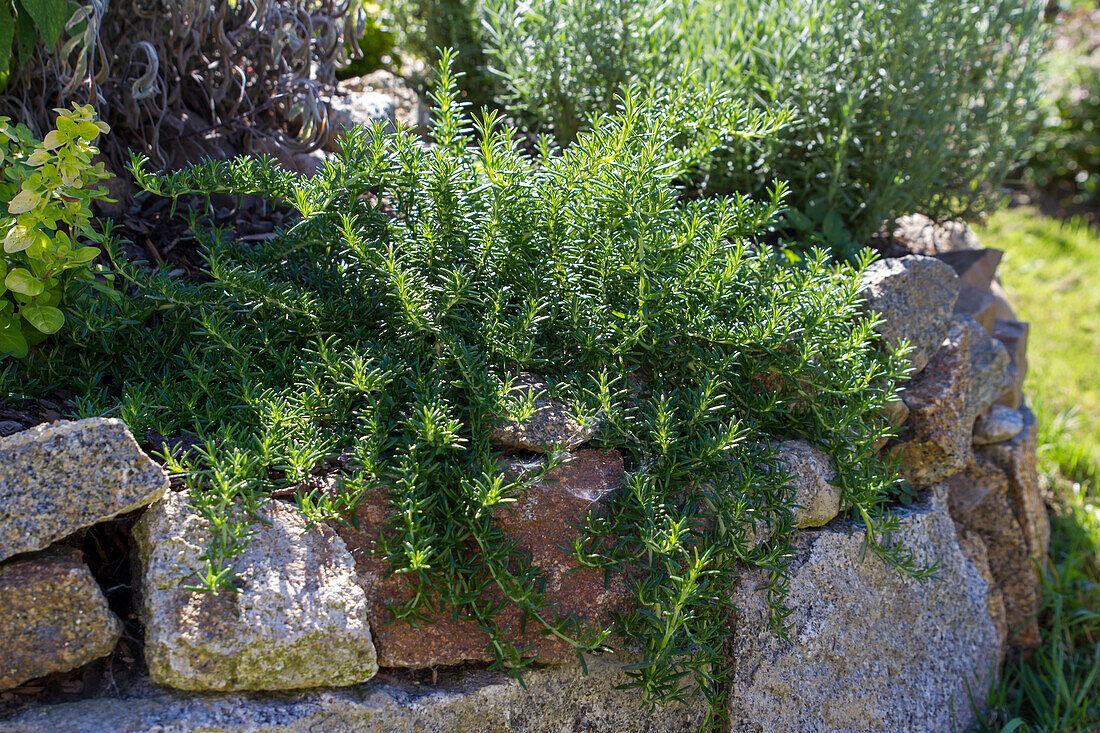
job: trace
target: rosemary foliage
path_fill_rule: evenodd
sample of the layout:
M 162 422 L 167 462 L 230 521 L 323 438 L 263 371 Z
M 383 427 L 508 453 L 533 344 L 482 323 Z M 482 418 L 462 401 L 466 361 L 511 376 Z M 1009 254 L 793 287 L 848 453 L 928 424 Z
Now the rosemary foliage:
M 239 159 L 153 175 L 138 158 L 132 169 L 141 187 L 158 194 L 262 194 L 296 209 L 300 217 L 266 244 L 248 244 L 194 222 L 209 264 L 209 281 L 196 283 L 161 275 L 138 281 L 138 296 L 86 309 L 78 341 L 35 354 L 19 374 L 9 368 L 0 389 L 72 388 L 85 416 L 115 410 L 137 432 L 196 433 L 204 446 L 186 458 L 170 458 L 214 531 L 198 587 L 211 591 L 233 586 L 229 562 L 246 544 L 246 516 L 274 492 L 300 487 L 324 462 L 345 458 L 339 493 L 299 490 L 298 504 L 312 521 L 347 518 L 366 489 L 386 486 L 393 512 L 379 549 L 416 592 L 394 615 L 412 621 L 440 611 L 475 621 L 490 633 L 497 666 L 520 672 L 532 659 L 496 621 L 502 597 L 522 610 L 525 619 L 584 652 L 601 648 L 615 631 L 645 652 L 628 673 L 651 703 L 705 694 L 712 716 L 722 716 L 732 585 L 747 566 L 766 570 L 774 627 L 782 633 L 793 492 L 775 453 L 778 438 L 803 437 L 832 455 L 845 500 L 870 528 L 868 547 L 908 574 L 926 574 L 889 536 L 896 523 L 884 505 L 896 475 L 875 456 L 874 444 L 890 430 L 878 413 L 904 372 L 904 360 L 880 345 L 860 304 L 859 266 L 832 264 L 821 251 L 800 260 L 757 243 L 784 205 L 780 185 L 758 202 L 744 196 L 682 201 L 672 183 L 682 175 L 686 150 L 730 135 L 765 136 L 778 122 L 717 94 L 698 99 L 724 127 L 685 131 L 663 105 L 627 90 L 616 113 L 602 116 L 564 152 L 545 140 L 536 156 L 526 154 L 493 114 L 471 118 L 457 100 L 449 55 L 440 66 L 432 144 L 375 127 L 344 136 L 339 153 L 312 178 L 297 177 L 266 159 Z M 511 388 L 522 371 L 544 375 L 554 396 L 599 428 L 593 444 L 622 451 L 627 465 L 622 488 L 590 513 L 572 548 L 579 563 L 622 574 L 638 603 L 610 629 L 591 628 L 548 607 L 540 572 L 508 536 L 495 514 L 540 477 L 504 478 L 488 437 L 493 421 L 530 416 L 532 401 Z M 555 452 L 547 469 L 568 458 Z

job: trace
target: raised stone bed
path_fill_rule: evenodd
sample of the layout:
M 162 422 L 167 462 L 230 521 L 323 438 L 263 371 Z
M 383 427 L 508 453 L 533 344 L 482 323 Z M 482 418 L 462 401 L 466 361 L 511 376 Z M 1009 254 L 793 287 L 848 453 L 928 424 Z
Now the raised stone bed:
M 308 525 L 289 505 L 274 500 L 261 509 L 249 549 L 233 560 L 238 592 L 208 596 L 188 589 L 202 566 L 206 522 L 145 455 L 118 420 L 91 420 L 38 427 L 0 441 L 0 690 L 110 654 L 121 627 L 73 545 L 73 535 L 114 516 L 154 502 L 132 532 L 140 578 L 133 603 L 141 622 L 147 668 L 100 697 L 58 704 L 32 703 L 0 717 L 0 731 L 597 731 L 696 731 L 704 713 L 701 701 L 643 710 L 639 692 L 621 689 L 630 649 L 587 657 L 587 676 L 567 647 L 529 628 L 524 632 L 540 664 L 525 675 L 526 689 L 506 674 L 487 670 L 486 635 L 472 623 L 445 613 L 417 627 L 391 620 L 390 607 L 408 598 L 408 587 L 371 551 L 387 511 L 382 491 L 366 494 L 353 527 Z M 828 456 L 802 440 L 777 441 L 794 492 L 789 641 L 768 630 L 761 578 L 749 573 L 738 583 L 730 627 L 729 729 L 739 731 L 864 730 L 945 730 L 971 722 L 1004 656 L 1037 644 L 1038 574 L 1050 538 L 1035 469 L 1035 423 L 1021 396 L 1028 326 L 1015 320 L 994 279 L 999 252 L 977 249 L 972 233 L 954 226 L 932 227 L 913 218 L 907 235 L 931 256 L 912 255 L 876 264 L 867 277 L 868 306 L 887 318 L 880 331 L 885 340 L 914 344 L 912 380 L 887 417 L 902 429 L 882 450 L 896 454 L 919 499 L 901 511 L 899 537 L 920 564 L 938 563 L 937 578 L 921 582 L 900 575 L 864 549 L 863 525 L 837 516 L 843 508 Z M 552 446 L 569 449 L 573 456 L 497 518 L 546 575 L 548 597 L 565 613 L 602 624 L 630 601 L 622 581 L 580 569 L 565 550 L 588 508 L 622 486 L 623 462 L 618 453 L 584 447 L 591 431 L 541 392 L 538 378 L 525 377 L 517 387 L 535 391 L 536 416 L 529 423 L 498 425 L 493 439 L 532 457 L 502 457 L 502 470 L 513 474 L 533 470 Z M 520 636 L 520 618 L 504 614 L 499 621 Z

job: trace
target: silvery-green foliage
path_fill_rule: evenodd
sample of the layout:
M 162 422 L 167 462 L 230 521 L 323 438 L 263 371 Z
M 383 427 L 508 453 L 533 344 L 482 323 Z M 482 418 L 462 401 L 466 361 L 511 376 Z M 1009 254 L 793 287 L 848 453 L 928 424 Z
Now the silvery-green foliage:
M 743 100 L 770 108 L 789 105 L 798 121 L 767 141 L 747 141 L 718 152 L 698 186 L 711 193 L 762 192 L 777 179 L 790 184 L 794 228 L 814 232 L 841 254 L 852 255 L 852 245 L 875 232 L 884 219 L 918 210 L 937 217 L 963 215 L 985 208 L 1026 144 L 1028 118 L 1038 91 L 1037 66 L 1042 44 L 1041 2 L 1009 0 L 938 2 L 931 0 L 558 0 L 551 3 L 514 0 L 482 0 L 494 71 L 502 81 L 501 97 L 515 119 L 534 129 L 550 129 L 562 141 L 572 139 L 593 113 L 606 109 L 624 83 L 651 84 L 671 94 L 689 83 L 711 84 Z

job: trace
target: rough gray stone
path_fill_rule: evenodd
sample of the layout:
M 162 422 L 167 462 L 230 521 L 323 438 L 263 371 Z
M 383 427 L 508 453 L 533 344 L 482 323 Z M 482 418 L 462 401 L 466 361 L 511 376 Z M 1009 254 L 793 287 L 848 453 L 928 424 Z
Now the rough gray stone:
M 1016 648 L 1033 648 L 1040 643 L 1037 615 L 1041 599 L 1038 570 L 1025 531 L 1017 517 L 1007 475 L 989 461 L 977 457 L 965 470 L 948 479 L 950 511 L 955 521 L 975 533 L 986 547 L 992 576 L 1001 592 L 1005 609 L 1006 636 Z
M 937 255 L 937 258 L 952 266 L 958 275 L 961 289 L 954 311 L 970 317 L 982 325 L 988 334 L 992 332 L 999 303 L 992 289 L 997 268 L 1003 256 L 1003 251 L 987 248 L 952 251 Z
M 380 93 L 392 99 L 394 103 L 396 120 L 404 126 L 415 129 L 425 129 L 429 123 L 429 111 L 412 86 L 403 78 L 383 69 L 379 69 L 365 75 L 341 81 L 338 88 L 348 93 L 365 91 Z
M 1011 439 L 1023 429 L 1024 425 L 1023 417 L 1018 411 L 999 404 L 994 404 L 976 420 L 974 427 L 973 441 L 975 445 L 986 445 L 1005 441 Z
M 912 255 L 904 257 L 879 260 L 871 265 L 864 274 L 864 294 L 867 309 L 879 314 L 883 319 L 876 330 L 891 347 L 905 340 L 913 347 L 908 356 L 916 373 L 923 369 L 947 335 L 951 317 L 959 291 L 958 279 L 953 269 L 945 263 L 932 257 Z
M 991 248 L 950 251 L 937 255 L 937 258 L 950 265 L 956 272 L 961 283 L 986 292 L 990 290 L 998 267 L 1003 257 L 1003 251 Z
M 105 597 L 88 569 L 75 552 L 70 555 L 52 554 L 14 561 L 0 568 L 0 690 L 13 688 L 26 681 L 55 672 L 69 671 L 112 652 L 121 632 L 122 624 L 109 609 Z
M 548 388 L 546 381 L 535 375 L 523 374 L 513 382 L 515 391 L 534 394 L 535 413 L 527 421 L 503 421 L 492 428 L 490 437 L 493 443 L 508 449 L 544 453 L 556 447 L 566 450 L 573 450 L 590 439 L 595 433 L 594 425 L 581 423 L 571 411 L 562 403 L 544 396 Z
M 302 514 L 275 500 L 260 508 L 247 549 L 231 561 L 237 577 L 237 593 L 204 594 L 188 590 L 205 566 L 201 557 L 211 539 L 207 521 L 191 508 L 183 494 L 170 493 L 136 524 L 134 534 L 141 563 L 142 596 L 141 613 L 146 635 L 145 655 L 151 676 L 159 683 L 187 690 L 274 690 L 350 685 L 370 679 L 378 669 L 368 621 L 365 595 L 356 578 L 354 563 L 342 540 L 328 526 L 308 526 Z
M 1008 441 L 977 447 L 977 454 L 1002 470 L 1009 479 L 1009 494 L 1015 515 L 1024 531 L 1030 556 L 1037 563 L 1043 562 L 1049 550 L 1050 538 L 1050 523 L 1045 503 L 1040 489 L 1037 468 L 1037 425 L 1035 415 L 1026 407 L 1019 410 L 1024 422 L 1024 427 L 1018 434 Z
M 929 731 L 964 730 L 974 718 L 970 704 L 971 693 L 981 708 L 990 677 L 1002 656 L 1001 641 L 996 619 L 998 595 L 991 593 L 985 557 L 962 549 L 946 505 L 946 487 L 937 484 L 923 502 L 901 512 L 903 525 L 897 536 L 922 564 L 939 563 L 938 580 L 919 581 L 901 576 L 869 551 L 861 561 L 865 530 L 854 523 L 796 534 L 790 578 L 790 643 L 767 630 L 767 600 L 759 573 L 750 573 L 740 582 L 733 600 L 739 612 L 731 654 L 736 661 L 729 706 L 733 731 Z
M 0 440 L 0 560 L 16 554 L 44 549 L 53 542 L 81 529 L 149 504 L 161 497 L 168 487 L 168 479 L 163 470 L 143 453 L 122 421 L 116 419 L 90 418 L 74 422 L 63 421 L 41 425 Z
M 1004 345 L 999 341 L 990 337 L 986 331 L 970 319 L 960 320 L 966 329 L 970 329 L 970 386 L 967 399 L 966 419 L 970 425 L 1012 386 L 1013 376 L 1010 357 Z
M 994 323 L 993 337 L 1005 346 L 1010 358 L 1010 371 L 1012 378 L 1012 384 L 996 401 L 1013 409 L 1019 409 L 1023 403 L 1023 384 L 1028 370 L 1027 346 L 1030 327 L 1028 323 L 1012 320 L 1002 320 L 998 317 Z
M 612 731 L 619 733 L 696 733 L 704 716 L 699 700 L 690 705 L 666 704 L 645 712 L 639 691 L 614 689 L 628 681 L 621 668 L 632 658 L 598 654 L 587 659 L 589 676 L 582 675 L 579 665 L 533 669 L 524 674 L 527 690 L 506 674 L 485 671 L 441 670 L 437 684 L 417 683 L 424 675 L 384 674 L 364 686 L 304 694 L 260 697 L 234 694 L 191 696 L 151 689 L 128 699 L 101 699 L 37 708 L 0 724 L 0 733 L 37 733 L 46 729 L 68 733 L 102 733 L 107 720 L 113 733 L 302 733 L 309 730 L 327 733 L 357 733 L 379 731 L 398 733 L 480 733 Z
M 329 139 L 323 148 L 330 152 L 337 152 L 339 148 L 336 142 L 338 137 L 360 125 L 367 127 L 374 123 L 381 123 L 388 132 L 396 132 L 395 101 L 388 95 L 370 91 L 345 91 L 345 93 L 334 95 L 328 99 L 329 113 Z
M 981 326 L 968 317 L 956 314 L 953 318 L 949 335 L 926 369 L 907 386 L 902 396 L 910 410 L 908 421 L 896 444 L 889 449 L 901 458 L 902 475 L 915 486 L 923 487 L 942 480 L 964 468 L 973 457 L 972 441 L 974 421 L 1010 383 L 1009 358 L 1002 345 L 989 337 Z
M 899 217 L 893 235 L 912 251 L 920 254 L 931 255 L 962 250 L 980 249 L 979 239 L 966 223 L 958 221 L 936 222 L 924 214 L 917 213 Z
M 782 441 L 779 445 L 779 461 L 791 476 L 791 484 L 796 490 L 794 501 L 794 524 L 796 528 L 819 527 L 831 521 L 840 512 L 842 489 L 830 482 L 836 477 L 829 455 L 800 439 Z

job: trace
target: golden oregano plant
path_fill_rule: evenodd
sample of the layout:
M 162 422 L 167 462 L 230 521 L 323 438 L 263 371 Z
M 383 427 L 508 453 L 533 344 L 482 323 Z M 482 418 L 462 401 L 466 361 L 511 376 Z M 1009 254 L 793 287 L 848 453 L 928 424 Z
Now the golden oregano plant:
M 99 135 L 110 130 L 105 123 L 95 120 L 91 105 L 57 110 L 56 127 L 39 142 L 24 124 L 11 125 L 8 118 L 0 117 L 0 202 L 7 214 L 0 216 L 0 233 L 3 237 L 3 253 L 0 257 L 0 356 L 26 356 L 29 346 L 60 330 L 65 320 L 61 307 L 73 282 L 80 281 L 105 292 L 108 288 L 94 279 L 93 262 L 100 252 L 98 247 L 83 245 L 82 238 L 98 243 L 100 236 L 90 225 L 92 199 L 107 199 L 107 190 L 95 185 L 110 176 L 102 163 L 92 163 L 99 151 L 94 144 Z

